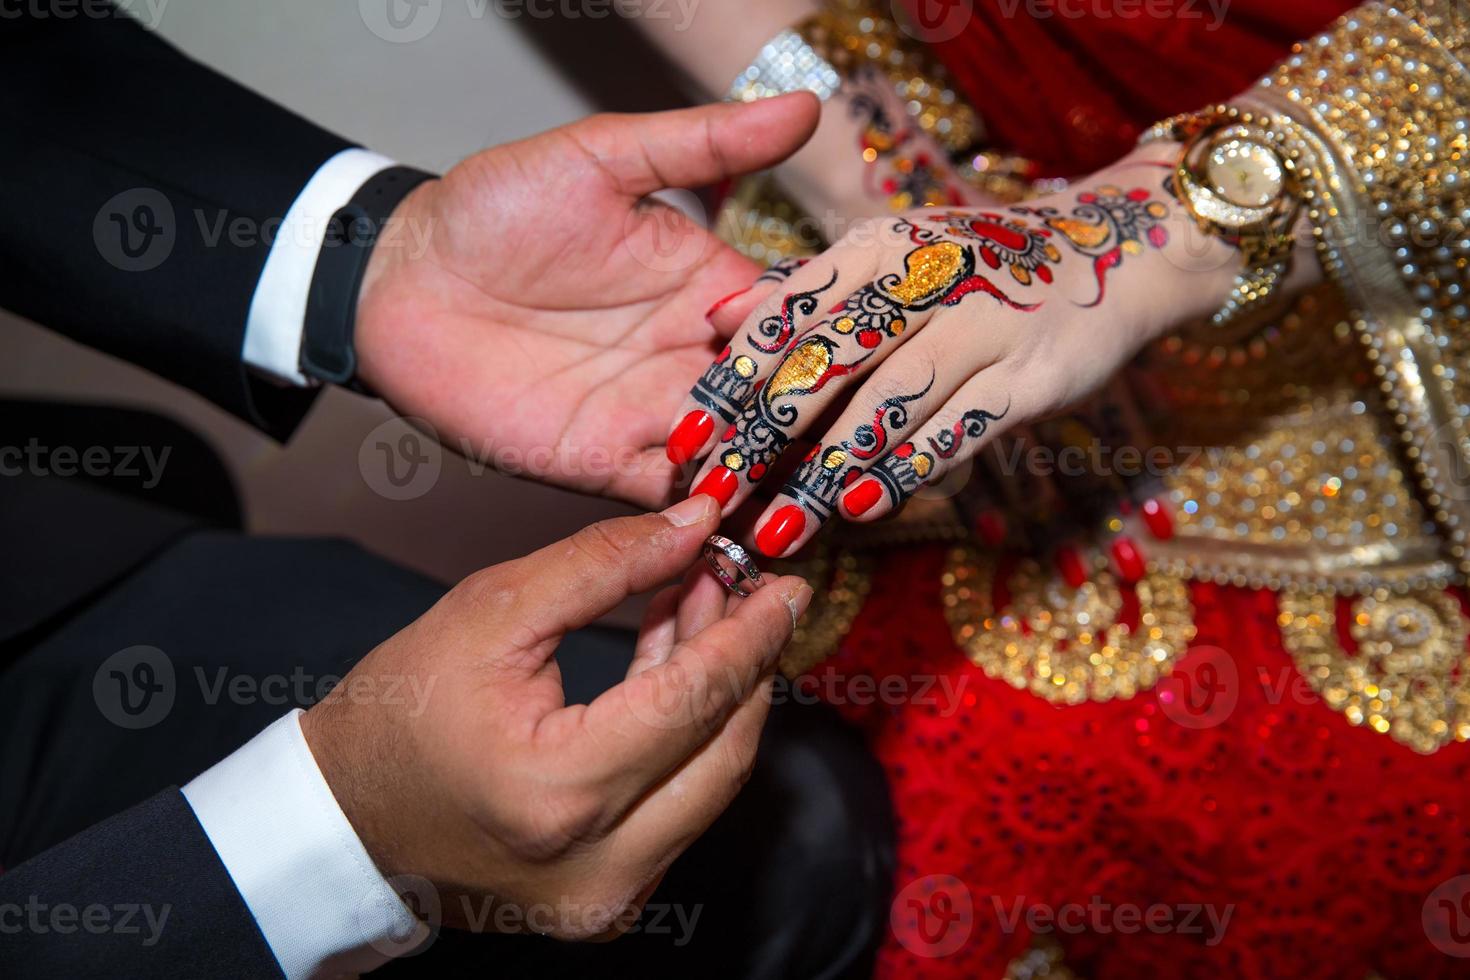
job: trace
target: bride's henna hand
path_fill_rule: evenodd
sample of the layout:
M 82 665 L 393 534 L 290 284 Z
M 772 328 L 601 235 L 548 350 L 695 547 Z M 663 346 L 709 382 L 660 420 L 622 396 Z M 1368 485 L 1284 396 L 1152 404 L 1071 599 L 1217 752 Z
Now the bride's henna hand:
M 756 305 L 731 343 L 701 377 L 678 416 L 674 438 L 686 459 L 709 455 L 693 487 L 718 499 L 728 513 L 744 501 L 795 439 L 816 437 L 808 428 L 826 410 L 847 403 L 757 523 L 756 545 L 769 556 L 791 554 L 839 509 L 851 520 L 874 520 L 968 461 L 995 436 L 1011 426 L 1048 415 L 1094 390 L 1146 341 L 1185 318 L 1210 312 L 1228 292 L 1240 259 L 1226 244 L 1200 235 L 1169 192 L 1171 149 L 1153 145 L 1088 183 L 1023 207 L 921 210 L 859 228 Z

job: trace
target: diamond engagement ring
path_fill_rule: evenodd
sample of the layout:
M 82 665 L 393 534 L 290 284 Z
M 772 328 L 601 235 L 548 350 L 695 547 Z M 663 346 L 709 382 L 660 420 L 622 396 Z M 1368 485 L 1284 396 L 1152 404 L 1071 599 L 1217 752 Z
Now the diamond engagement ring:
M 703 545 L 703 554 L 718 578 L 732 593 L 742 597 L 748 597 L 763 584 L 761 573 L 743 547 L 720 535 L 712 535 Z

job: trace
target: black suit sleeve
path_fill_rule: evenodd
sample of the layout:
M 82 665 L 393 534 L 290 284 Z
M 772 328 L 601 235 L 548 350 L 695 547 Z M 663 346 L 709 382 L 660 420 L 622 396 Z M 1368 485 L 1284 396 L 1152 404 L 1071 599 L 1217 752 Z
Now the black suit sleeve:
M 184 797 L 172 788 L 81 833 L 0 876 L 0 976 L 111 980 L 124 977 L 203 977 L 248 980 L 284 976 L 264 938 Z
M 76 17 L 36 16 L 34 4 L 0 0 L 0 170 L 0 306 L 195 389 L 219 405 L 278 436 L 288 434 L 309 406 L 309 391 L 277 388 L 248 375 L 241 352 L 250 300 L 280 220 L 319 165 L 350 144 L 188 58 L 103 0 L 80 0 Z

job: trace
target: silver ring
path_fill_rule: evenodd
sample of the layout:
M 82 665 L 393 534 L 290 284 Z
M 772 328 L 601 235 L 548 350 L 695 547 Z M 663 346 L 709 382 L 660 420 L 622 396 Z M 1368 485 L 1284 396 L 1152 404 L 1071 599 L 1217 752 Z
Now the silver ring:
M 720 535 L 713 535 L 704 543 L 703 552 L 706 560 L 725 587 L 737 596 L 748 597 L 763 584 L 761 573 L 743 547 Z M 747 589 L 746 583 L 750 583 L 751 587 Z

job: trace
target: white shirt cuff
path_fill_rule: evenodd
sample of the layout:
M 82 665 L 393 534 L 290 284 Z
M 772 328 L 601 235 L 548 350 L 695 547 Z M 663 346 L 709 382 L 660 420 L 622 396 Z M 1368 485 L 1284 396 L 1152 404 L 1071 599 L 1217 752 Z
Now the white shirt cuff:
M 364 973 L 419 946 L 430 935 L 426 926 L 413 916 L 373 863 L 321 773 L 301 731 L 299 709 L 277 720 L 244 746 L 187 784 L 182 791 L 254 918 L 288 980 Z
M 275 381 L 304 387 L 316 383 L 300 372 L 299 360 L 309 289 L 330 218 L 349 201 L 364 183 L 383 170 L 396 165 L 392 159 L 359 147 L 339 151 L 319 168 L 294 201 L 274 239 L 249 307 L 242 354 L 244 362 Z

